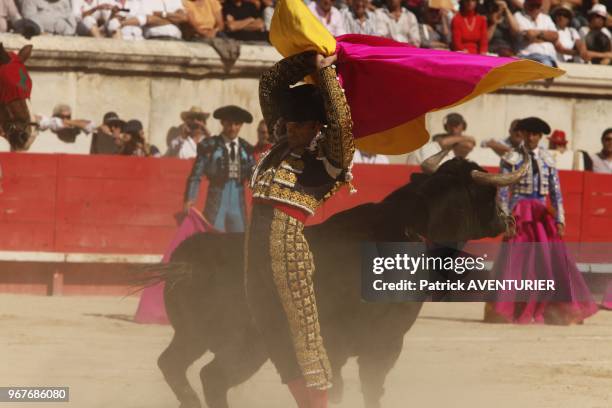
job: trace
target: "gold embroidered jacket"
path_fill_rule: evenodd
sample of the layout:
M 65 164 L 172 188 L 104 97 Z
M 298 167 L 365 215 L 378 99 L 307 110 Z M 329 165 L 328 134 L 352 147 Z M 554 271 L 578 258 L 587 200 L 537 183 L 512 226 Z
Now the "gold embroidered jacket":
M 290 148 L 287 140 L 284 136 L 259 163 L 252 177 L 253 197 L 267 199 L 295 206 L 312 215 L 320 204 L 329 197 L 343 184 L 350 181 L 351 177 L 350 171 L 354 150 L 350 109 L 336 75 L 335 67 L 330 66 L 318 71 L 318 83 L 324 100 L 327 119 L 327 125 L 308 148 Z M 280 118 L 280 102 L 282 93 L 309 74 L 315 71 L 314 52 L 306 52 L 281 60 L 261 77 L 259 93 L 261 109 L 268 128 L 272 131 Z

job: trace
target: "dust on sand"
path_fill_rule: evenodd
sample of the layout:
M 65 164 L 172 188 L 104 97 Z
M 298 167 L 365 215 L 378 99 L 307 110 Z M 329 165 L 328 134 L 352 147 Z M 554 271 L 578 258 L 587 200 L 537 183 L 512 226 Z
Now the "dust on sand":
M 465 408 L 489 407 L 502 408 L 606 408 L 612 406 L 612 312 L 602 311 L 581 325 L 568 327 L 491 325 L 481 323 L 483 303 L 448 303 L 444 304 L 426 304 L 416 324 L 405 338 L 403 354 L 387 379 L 383 408 L 398 408 L 423 406 Z M 130 322 L 138 302 L 137 298 L 88 297 L 45 297 L 2 294 L 0 298 L 0 386 L 69 386 L 71 403 L 56 403 L 52 407 L 93 408 L 168 408 L 179 406 L 156 365 L 156 359 L 172 337 L 170 326 L 140 325 Z M 285 408 L 293 406 L 289 393 L 281 386 L 274 368 L 268 363 L 251 380 L 230 392 L 231 407 L 244 408 Z M 355 408 L 363 406 L 356 364 L 352 360 L 344 369 L 346 388 L 344 402 L 337 407 Z M 201 396 L 198 369 L 212 358 L 207 354 L 190 368 L 188 376 Z M 0 406 L 24 408 L 41 404 L 13 403 Z

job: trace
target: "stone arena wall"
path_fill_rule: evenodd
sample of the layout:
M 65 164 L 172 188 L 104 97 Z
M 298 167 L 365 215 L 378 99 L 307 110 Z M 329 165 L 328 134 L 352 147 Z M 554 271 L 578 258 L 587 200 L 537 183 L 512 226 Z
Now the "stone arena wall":
M 143 122 L 149 141 L 165 151 L 167 129 L 180 123 L 179 113 L 195 104 L 210 112 L 224 104 L 237 104 L 252 112 L 256 120 L 243 128 L 243 138 L 255 141 L 257 123 L 261 116 L 257 94 L 259 75 L 281 57 L 271 46 L 242 45 L 239 59 L 230 67 L 225 66 L 216 51 L 209 44 L 172 41 L 147 41 L 135 42 L 77 37 L 61 37 L 46 35 L 33 38 L 34 52 L 28 64 L 33 81 L 32 104 L 35 113 L 49 115 L 57 103 L 68 103 L 73 109 L 73 117 L 100 121 L 105 112 L 113 110 L 126 119 L 137 118 Z M 515 118 L 537 115 L 549 122 L 554 129 L 563 129 L 569 137 L 571 149 L 600 150 L 600 133 L 612 124 L 612 68 L 590 65 L 563 64 L 567 74 L 548 85 L 542 80 L 525 85 L 509 87 L 495 93 L 483 96 L 452 110 L 464 115 L 468 123 L 467 133 L 479 140 L 504 137 L 510 122 Z M 88 153 L 90 139 L 82 134 L 74 144 L 63 143 L 51 134 L 42 133 L 33 147 L 34 152 Z M 439 111 L 428 115 L 428 127 L 433 134 L 442 131 L 442 118 L 449 111 Z M 0 39 L 8 49 L 17 49 L 28 43 L 23 37 L 4 33 Z M 494 164 L 497 159 L 489 152 L 478 148 L 471 157 L 485 164 Z M 221 126 L 211 117 L 208 128 L 216 133 Z M 403 157 L 392 157 L 392 162 L 403 162 Z M 406 102 L 412 97 L 406 93 Z

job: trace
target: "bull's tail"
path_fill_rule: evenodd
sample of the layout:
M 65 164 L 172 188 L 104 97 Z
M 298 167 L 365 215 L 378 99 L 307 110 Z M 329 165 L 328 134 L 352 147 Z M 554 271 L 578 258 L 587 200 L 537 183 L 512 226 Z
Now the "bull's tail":
M 184 262 L 171 262 L 169 263 L 162 263 L 137 267 L 135 276 L 130 281 L 130 289 L 129 296 L 145 289 L 163 282 L 167 285 L 174 285 L 179 282 L 187 279 L 191 279 L 193 274 L 192 264 Z

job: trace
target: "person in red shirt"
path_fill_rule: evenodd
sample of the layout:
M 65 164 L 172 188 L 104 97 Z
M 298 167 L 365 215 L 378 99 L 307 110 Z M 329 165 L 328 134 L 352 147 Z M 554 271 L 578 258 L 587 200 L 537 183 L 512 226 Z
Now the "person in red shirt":
M 273 145 L 273 141 L 270 136 L 270 133 L 264 120 L 261 120 L 257 128 L 257 143 L 254 148 L 253 154 L 255 158 L 255 162 L 259 162 L 260 159 L 265 153 L 271 149 Z
M 476 12 L 477 0 L 460 0 L 460 11 L 454 17 L 451 22 L 452 32 L 452 50 L 459 51 L 475 54 L 486 54 L 488 50 L 487 22 L 485 17 Z

